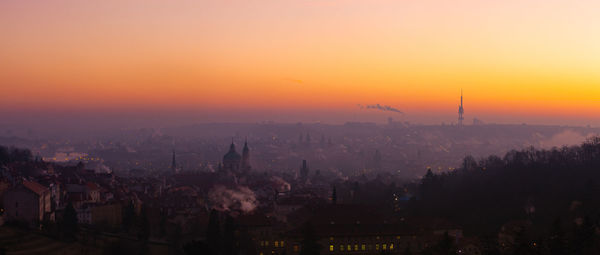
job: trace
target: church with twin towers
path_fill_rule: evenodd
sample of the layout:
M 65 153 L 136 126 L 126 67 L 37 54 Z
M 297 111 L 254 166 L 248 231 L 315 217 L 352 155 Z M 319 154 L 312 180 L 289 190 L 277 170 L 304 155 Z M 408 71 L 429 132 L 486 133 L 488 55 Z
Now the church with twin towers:
M 246 139 L 241 156 L 236 150 L 235 145 L 233 141 L 230 145 L 229 151 L 223 156 L 223 161 L 218 163 L 218 172 L 224 173 L 228 173 L 241 174 L 248 173 L 252 168 L 250 162 L 250 151 Z M 173 150 L 171 168 L 172 174 L 178 174 L 180 170 L 177 166 L 176 159 L 175 150 Z
M 250 152 L 247 141 L 246 139 L 242 152 L 241 156 L 236 150 L 235 145 L 232 140 L 229 150 L 223 157 L 222 164 L 219 165 L 219 171 L 222 172 L 241 174 L 249 172 L 251 170 L 250 159 Z

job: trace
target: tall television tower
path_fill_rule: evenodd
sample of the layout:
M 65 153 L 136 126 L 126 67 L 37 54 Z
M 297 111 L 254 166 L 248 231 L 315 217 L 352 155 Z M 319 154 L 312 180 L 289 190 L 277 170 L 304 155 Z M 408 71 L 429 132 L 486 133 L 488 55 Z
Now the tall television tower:
M 463 119 L 464 121 L 463 113 L 464 115 L 463 100 L 463 93 L 461 88 L 461 98 L 460 105 L 458 109 L 458 125 L 461 126 L 463 125 Z

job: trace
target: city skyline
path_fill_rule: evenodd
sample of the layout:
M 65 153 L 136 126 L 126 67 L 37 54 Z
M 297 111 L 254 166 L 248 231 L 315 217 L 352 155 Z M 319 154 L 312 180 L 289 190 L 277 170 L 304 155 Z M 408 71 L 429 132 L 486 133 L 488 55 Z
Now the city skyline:
M 283 0 L 94 0 L 1 0 L 0 5 L 0 254 L 294 255 L 513 255 L 600 254 L 600 127 L 600 32 L 600 1 L 534 0 L 479 1 L 475 0 Z

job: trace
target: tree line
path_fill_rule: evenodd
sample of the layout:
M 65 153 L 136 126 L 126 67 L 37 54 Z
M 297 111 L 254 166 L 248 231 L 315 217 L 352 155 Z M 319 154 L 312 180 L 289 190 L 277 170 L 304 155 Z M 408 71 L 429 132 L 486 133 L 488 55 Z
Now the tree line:
M 596 231 L 600 229 L 600 200 L 596 199 L 600 192 L 600 137 L 594 137 L 577 146 L 567 146 L 545 150 L 532 148 L 508 151 L 503 157 L 493 155 L 478 160 L 471 156 L 464 157 L 461 167 L 451 172 L 435 173 L 429 169 L 419 185 L 418 193 L 410 202 L 407 210 L 409 214 L 439 216 L 447 218 L 463 226 L 466 234 L 483 237 L 496 237 L 503 227 L 512 221 L 527 222 L 526 226 L 514 233 L 514 242 L 505 249 L 514 250 L 516 254 L 600 254 L 599 240 Z M 502 252 L 503 247 L 493 247 Z

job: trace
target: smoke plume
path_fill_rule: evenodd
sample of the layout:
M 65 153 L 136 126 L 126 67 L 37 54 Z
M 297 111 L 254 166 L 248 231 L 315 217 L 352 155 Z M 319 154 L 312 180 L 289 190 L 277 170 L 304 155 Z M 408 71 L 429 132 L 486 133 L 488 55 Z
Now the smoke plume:
M 220 211 L 240 211 L 244 213 L 248 213 L 253 211 L 257 206 L 257 200 L 255 196 L 254 192 L 247 187 L 243 186 L 239 186 L 234 188 L 227 188 L 223 186 L 219 185 L 210 190 L 208 194 L 208 199 L 213 206 L 213 209 Z
M 395 112 L 401 114 L 403 114 L 403 112 L 396 108 L 386 105 L 377 104 L 367 105 L 362 105 L 358 104 L 359 108 L 364 109 L 373 109 L 383 111 L 388 111 Z
M 291 187 L 291 185 L 287 182 L 281 178 L 276 176 L 272 176 L 270 180 L 275 190 L 276 190 L 279 192 L 286 192 L 290 191 Z

